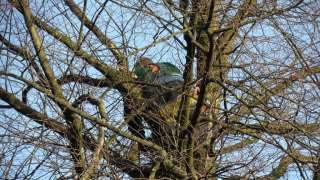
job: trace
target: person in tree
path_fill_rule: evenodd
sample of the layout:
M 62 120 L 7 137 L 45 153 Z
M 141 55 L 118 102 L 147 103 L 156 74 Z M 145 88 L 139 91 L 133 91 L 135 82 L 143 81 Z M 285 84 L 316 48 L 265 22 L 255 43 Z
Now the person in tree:
M 150 59 L 145 57 L 141 57 L 135 65 L 133 71 L 137 79 L 142 85 L 143 96 L 147 99 L 152 99 L 150 106 L 146 107 L 146 111 L 152 111 L 175 101 L 181 93 L 181 88 L 183 84 L 184 80 L 181 71 L 175 66 L 169 62 L 155 63 Z M 166 134 L 164 124 L 156 121 L 162 118 L 160 118 L 147 116 L 143 113 L 135 116 L 133 120 L 128 123 L 129 129 L 131 133 L 139 137 L 143 138 L 149 138 L 144 136 L 145 135 L 143 121 L 147 123 L 152 130 L 152 134 L 150 138 L 153 138 L 155 142 L 161 143 L 162 140 L 160 136 Z M 139 162 L 139 154 L 140 150 L 143 150 L 143 146 L 137 144 L 133 144 L 128 154 L 128 158 L 134 162 Z
M 143 121 L 147 123 L 152 130 L 152 133 L 150 137 L 155 142 L 162 145 L 164 147 L 173 145 L 174 141 L 174 131 L 170 128 L 174 126 L 181 99 L 179 98 L 182 93 L 182 88 L 184 81 L 182 73 L 176 66 L 168 62 L 155 63 L 150 59 L 142 56 L 134 66 L 133 71 L 137 79 L 143 86 L 141 86 L 145 99 L 152 99 L 152 103 L 146 109 L 146 113 L 137 114 L 132 122 L 129 123 L 129 130 L 137 136 L 146 138 L 143 129 Z M 199 91 L 199 86 L 201 81 L 197 81 L 193 88 L 193 92 L 190 96 L 192 101 L 190 108 L 194 108 Z M 142 149 L 135 143 L 130 152 L 130 159 L 137 159 L 138 154 L 136 153 L 136 149 Z M 152 117 L 148 115 L 152 113 Z

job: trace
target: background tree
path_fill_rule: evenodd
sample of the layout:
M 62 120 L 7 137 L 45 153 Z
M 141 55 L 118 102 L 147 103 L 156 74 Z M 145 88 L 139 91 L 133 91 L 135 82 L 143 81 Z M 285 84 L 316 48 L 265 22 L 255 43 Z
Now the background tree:
M 319 21 L 320 3 L 312 0 L 263 0 L 259 1 L 251 0 L 236 1 L 232 0 L 129 0 L 61 1 L 53 0 L 43 1 L 12 0 L 0 2 L 0 83 L 1 115 L 0 124 L 0 172 L 5 179 L 73 178 L 92 179 L 108 177 L 114 179 L 128 178 L 215 179 L 276 179 L 281 178 L 320 179 L 319 136 L 319 56 Z M 172 62 L 183 71 L 184 85 L 167 91 L 181 91 L 181 98 L 165 105 L 157 105 L 157 97 L 145 98 L 142 88 L 159 86 L 155 84 L 138 81 L 132 72 L 133 65 L 142 56 L 151 58 L 155 62 Z M 196 98 L 193 94 L 195 83 L 200 88 Z

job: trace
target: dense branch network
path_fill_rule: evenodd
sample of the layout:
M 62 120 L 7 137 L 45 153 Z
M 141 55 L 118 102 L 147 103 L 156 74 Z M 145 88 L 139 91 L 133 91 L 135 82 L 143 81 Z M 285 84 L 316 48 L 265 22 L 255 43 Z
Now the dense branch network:
M 289 15 L 295 18 L 293 10 L 298 12 L 315 4 L 299 1 L 286 4 L 268 3 L 264 4 L 251 0 L 241 2 L 205 0 L 196 1 L 182 0 L 178 3 L 171 1 L 147 2 L 141 1 L 137 4 L 115 0 L 99 3 L 95 12 L 88 12 L 87 1 L 84 6 L 71 0 L 66 0 L 61 4 L 50 4 L 59 10 L 58 14 L 71 23 L 77 31 L 79 37 L 85 37 L 81 43 L 75 41 L 68 27 L 55 25 L 49 21 L 45 13 L 35 12 L 38 6 L 26 0 L 19 1 L 11 0 L 7 6 L 22 23 L 21 27 L 30 41 L 23 42 L 18 35 L 2 27 L 0 33 L 1 51 L 0 58 L 6 57 L 8 62 L 1 65 L 0 75 L 1 79 L 0 98 L 5 104 L 0 106 L 1 109 L 13 110 L 24 117 L 22 121 L 33 121 L 56 135 L 54 140 L 58 145 L 62 140 L 71 156 L 70 161 L 73 166 L 73 178 L 86 179 L 104 177 L 160 178 L 201 179 L 219 177 L 229 179 L 236 178 L 275 179 L 285 176 L 290 166 L 295 166 L 301 177 L 311 176 L 315 179 L 319 178 L 319 131 L 320 125 L 317 115 L 319 107 L 310 102 L 312 97 L 318 98 L 319 83 L 318 76 L 320 69 L 314 58 L 319 51 L 310 48 L 318 37 L 309 33 L 312 40 L 304 46 L 282 22 Z M 130 70 L 134 59 L 140 60 L 151 51 L 155 57 L 167 58 L 169 54 L 162 42 L 166 42 L 175 48 L 169 52 L 180 52 L 171 62 L 153 63 L 150 58 L 147 64 L 140 67 L 140 75 L 137 66 Z M 272 56 L 273 52 L 261 44 L 269 40 L 272 45 L 279 43 L 293 52 L 293 56 L 284 52 L 278 57 Z M 143 40 L 134 38 L 142 31 L 145 36 L 154 32 L 153 27 L 156 31 L 150 44 L 132 50 L 130 46 L 137 42 L 144 44 Z M 160 82 L 159 77 L 165 74 L 165 65 L 173 67 L 176 77 L 174 85 L 167 86 L 169 81 Z M 50 52 L 50 41 L 59 44 L 65 52 Z M 183 56 L 183 73 L 172 63 Z M 111 91 L 119 96 L 118 104 L 114 105 L 111 101 L 116 95 L 108 95 Z M 114 61 L 103 60 L 100 50 L 109 55 Z M 103 28 L 98 20 L 109 19 L 107 28 Z M 267 39 L 274 32 L 284 40 Z M 138 27 L 152 22 L 152 28 L 146 29 Z M 116 19 L 109 8 L 114 8 L 114 13 L 123 12 Z M 4 16 L 9 27 L 14 25 L 12 20 Z M 12 69 L 21 65 L 25 66 L 23 71 Z M 169 38 L 158 38 L 166 31 Z M 257 24 L 268 29 L 264 31 L 257 28 Z M 114 109 L 122 112 L 112 116 Z M 87 35 L 83 36 L 82 27 L 87 31 Z M 129 19 L 124 12 L 133 14 Z M 68 54 L 72 54 L 72 61 L 68 60 Z M 109 33 L 110 26 L 116 29 Z M 269 161 L 260 157 L 271 157 Z M 148 72 L 152 77 L 147 80 Z M 170 38 L 177 44 L 170 43 Z M 58 7 L 65 6 L 63 10 Z

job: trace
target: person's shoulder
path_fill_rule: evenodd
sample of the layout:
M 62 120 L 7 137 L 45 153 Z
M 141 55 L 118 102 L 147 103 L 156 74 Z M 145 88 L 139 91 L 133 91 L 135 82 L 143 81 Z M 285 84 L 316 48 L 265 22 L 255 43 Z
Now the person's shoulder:
M 169 62 L 161 62 L 156 64 L 160 67 L 160 70 L 169 71 L 173 73 L 177 73 L 180 74 L 181 72 L 176 66 Z
M 162 66 L 171 66 L 175 67 L 176 66 L 169 62 L 158 62 L 160 63 L 156 63 L 157 65 Z

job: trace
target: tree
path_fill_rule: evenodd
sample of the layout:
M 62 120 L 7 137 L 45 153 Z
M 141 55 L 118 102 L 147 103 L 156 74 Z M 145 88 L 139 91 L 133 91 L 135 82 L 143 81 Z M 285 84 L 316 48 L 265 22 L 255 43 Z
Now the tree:
M 123 179 L 127 178 L 172 179 L 272 179 L 296 177 L 303 179 L 320 179 L 319 137 L 319 75 L 320 71 L 319 62 L 319 19 L 320 5 L 318 1 L 306 0 L 285 1 L 267 0 L 258 1 L 252 0 L 235 1 L 231 0 L 135 0 L 75 1 L 71 0 L 57 1 L 53 0 L 43 1 L 11 0 L 1 1 L 0 56 L 1 61 L 0 78 L 1 119 L 0 134 L 1 141 L 0 171 L 5 179 L 29 178 L 69 178 L 92 179 L 102 178 Z M 132 70 L 134 63 L 142 56 L 151 58 L 155 62 L 169 62 L 175 64 L 183 73 L 183 87 L 165 88 L 160 85 L 137 80 Z M 146 97 L 141 89 L 146 87 L 161 88 L 167 91 L 178 91 L 182 93 L 174 102 L 158 105 L 156 96 Z M 195 97 L 193 92 L 196 85 L 200 89 Z

